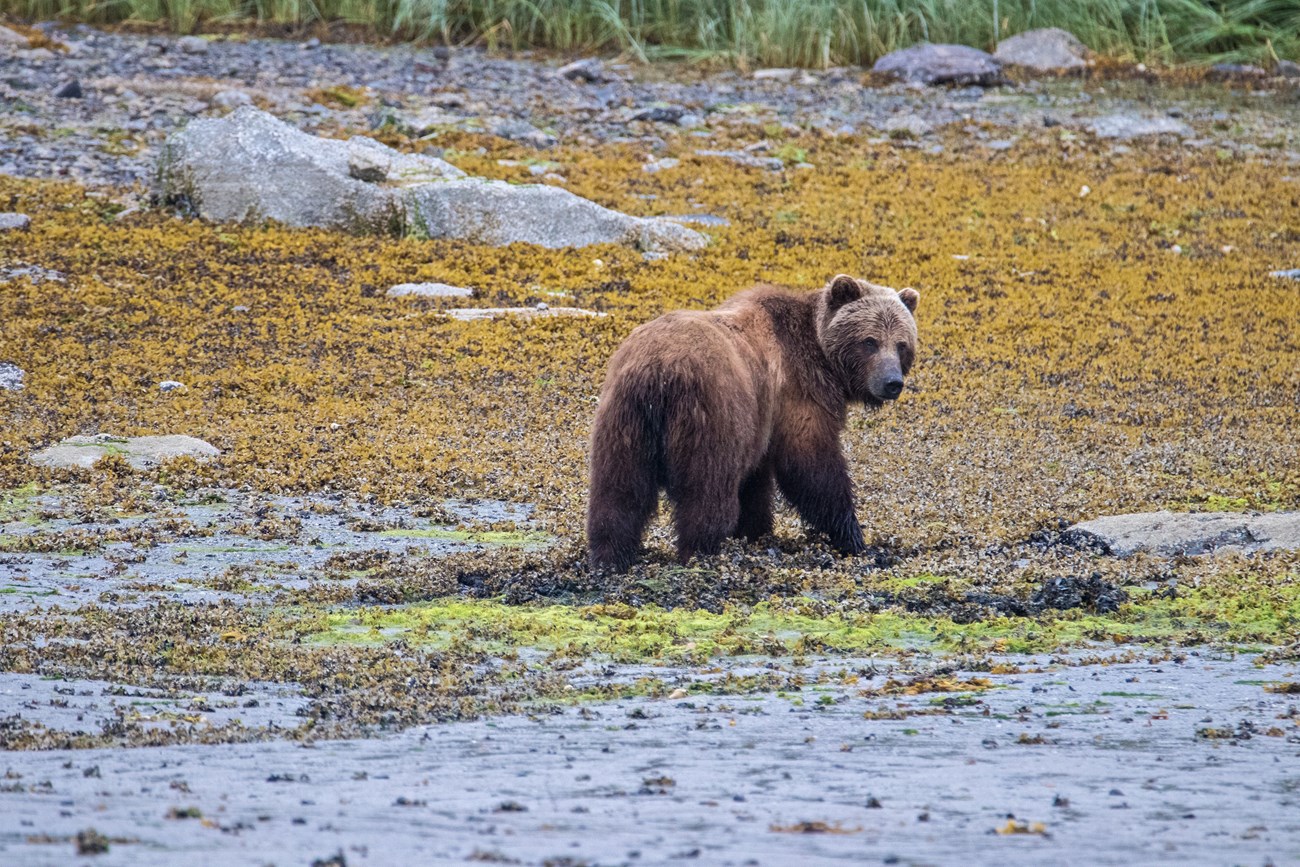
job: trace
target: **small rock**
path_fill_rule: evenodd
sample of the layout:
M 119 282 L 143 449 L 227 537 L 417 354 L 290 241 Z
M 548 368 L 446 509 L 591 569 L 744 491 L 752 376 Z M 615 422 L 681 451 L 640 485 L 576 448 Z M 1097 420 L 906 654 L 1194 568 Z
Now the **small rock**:
M 26 49 L 30 44 L 28 37 L 9 28 L 0 25 L 0 45 L 5 45 L 18 46 Z
M 664 170 L 675 168 L 680 164 L 680 159 L 674 158 L 663 158 L 646 163 L 642 167 L 643 172 L 649 173 L 653 173 Z
M 74 79 L 62 85 L 54 91 L 54 97 L 73 99 L 81 99 L 84 95 L 83 90 L 78 80 Z
M 1265 78 L 1268 74 L 1263 68 L 1248 64 L 1221 63 L 1212 65 L 1208 71 L 1208 77 L 1213 80 L 1222 81 L 1239 81 Z
M 462 108 L 465 104 L 465 98 L 463 94 L 455 92 L 446 91 L 433 94 L 430 98 L 430 103 L 435 106 L 443 108 Z
M 505 308 L 463 308 L 444 311 L 446 316 L 462 321 L 471 321 L 509 317 L 535 318 L 540 317 L 605 317 L 606 313 L 579 308 L 563 307 L 552 307 L 541 303 L 533 307 Z
M 894 77 L 905 82 L 929 85 L 949 84 L 990 86 L 1002 82 L 1001 69 L 997 61 L 987 53 L 968 46 L 947 44 L 921 44 L 886 54 L 873 65 L 873 72 Z
M 246 93 L 239 90 L 230 89 L 220 91 L 213 96 L 211 100 L 211 104 L 221 109 L 232 110 L 243 105 L 249 105 L 252 101 L 251 97 Z
M 1295 269 L 1287 269 L 1270 272 L 1270 276 L 1277 278 L 1300 280 L 1300 268 Z
M 1095 118 L 1086 125 L 1100 139 L 1124 139 L 1169 135 L 1181 137 L 1191 136 L 1192 130 L 1185 123 L 1166 116 L 1146 116 L 1131 114 L 1114 114 Z
M 703 122 L 703 117 L 697 113 L 688 112 L 680 116 L 677 121 L 677 126 L 687 129 L 700 126 Z
M 712 157 L 725 159 L 742 166 L 778 171 L 784 168 L 784 162 L 778 157 L 762 157 L 741 151 L 727 150 L 696 150 L 695 155 L 703 157 Z
M 603 62 L 597 58 L 584 58 L 558 68 L 557 74 L 565 79 L 590 83 L 597 83 L 604 82 L 607 77 Z
M 492 135 L 529 145 L 536 148 L 546 148 L 554 146 L 558 142 L 556 138 L 525 121 L 514 119 L 499 119 L 489 125 L 489 131 Z
M 414 112 L 402 112 L 389 107 L 381 107 L 370 117 L 371 129 L 380 129 L 391 127 L 412 137 L 419 137 L 449 129 L 462 129 L 470 120 L 464 116 L 446 111 L 440 104 Z
M 306 51 L 315 49 L 320 47 L 321 41 L 319 38 L 313 37 L 300 44 L 300 50 Z
M 1295 79 L 1300 77 L 1300 64 L 1293 61 L 1285 60 L 1279 60 L 1275 65 L 1273 71 L 1275 75 L 1282 77 Z
M 103 854 L 110 851 L 110 839 L 97 831 L 93 827 L 78 831 L 74 839 L 77 855 L 90 855 Z
M 183 53 L 195 55 L 204 54 L 208 53 L 210 49 L 210 42 L 200 37 L 191 35 L 182 37 L 176 41 L 176 45 Z
M 111 454 L 123 456 L 132 469 L 142 470 L 155 466 L 164 460 L 179 457 L 193 457 L 198 460 L 205 460 L 220 455 L 220 451 L 210 444 L 196 438 L 181 435 L 151 436 L 128 438 L 99 434 L 94 436 L 74 436 L 33 454 L 30 459 L 34 465 L 53 468 L 92 468 L 98 460 Z
M 385 294 L 391 298 L 412 296 L 419 297 L 471 297 L 474 293 L 472 289 L 443 283 L 431 282 L 423 282 L 421 283 L 407 283 L 395 285 L 389 288 Z
M 42 47 L 38 48 L 18 51 L 17 56 L 21 59 L 31 62 L 39 63 L 55 59 L 55 53 L 47 48 Z
M 882 124 L 882 130 L 892 138 L 921 138 L 932 131 L 933 125 L 918 115 L 910 114 L 906 115 L 896 115 L 889 118 Z
M 1070 32 L 1057 28 L 1044 28 L 1024 32 L 1011 37 L 999 43 L 994 58 L 1002 64 L 1018 66 L 1036 72 L 1061 72 L 1081 70 L 1087 66 L 1088 48 Z
M 757 81 L 789 82 L 794 80 L 799 73 L 798 68 L 767 68 L 757 70 L 752 74 L 752 78 Z
M 0 268 L 0 284 L 15 279 L 25 278 L 38 285 L 44 282 L 65 282 L 65 276 L 60 272 L 35 265 L 18 264 L 12 267 Z
M 687 112 L 685 108 L 679 105 L 661 103 L 634 110 L 627 119 L 634 121 L 643 121 L 667 123 L 678 123 Z
M 25 371 L 16 365 L 8 362 L 0 362 L 0 390 L 15 391 L 22 390 L 24 386 Z
M 31 221 L 27 215 L 21 213 L 11 212 L 0 212 L 0 232 L 19 231 L 24 231 L 29 229 Z
M 166 380 L 159 383 L 159 388 L 163 393 L 184 389 L 186 388 L 185 384 L 174 380 Z

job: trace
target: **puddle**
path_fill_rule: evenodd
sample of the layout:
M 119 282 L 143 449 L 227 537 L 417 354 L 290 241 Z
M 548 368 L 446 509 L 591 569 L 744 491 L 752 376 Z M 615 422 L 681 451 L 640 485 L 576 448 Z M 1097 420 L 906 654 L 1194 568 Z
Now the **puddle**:
M 74 680 L 4 672 L 0 676 L 0 716 L 18 716 L 29 726 L 66 733 L 70 738 L 82 734 L 99 734 L 124 721 L 144 731 L 184 726 L 211 728 L 239 725 L 249 729 L 269 728 L 292 729 L 302 723 L 299 714 L 310 704 L 296 685 L 247 682 L 226 684 L 224 688 L 205 690 L 127 686 L 104 681 Z
M 208 490 L 172 502 L 163 500 L 142 514 L 84 517 L 59 493 L 11 493 L 0 505 L 0 614 L 53 606 L 74 607 L 94 601 L 131 606 L 161 599 L 196 603 L 227 600 L 243 604 L 265 600 L 276 591 L 304 588 L 322 577 L 322 567 L 334 555 L 367 553 L 433 556 L 491 547 L 543 548 L 554 540 L 527 525 L 533 507 L 497 501 L 446 501 L 422 516 L 410 507 L 375 506 L 330 496 L 266 497 L 226 490 Z M 355 582 L 360 576 L 330 575 L 339 582 Z M 505 523 L 515 529 L 495 529 Z

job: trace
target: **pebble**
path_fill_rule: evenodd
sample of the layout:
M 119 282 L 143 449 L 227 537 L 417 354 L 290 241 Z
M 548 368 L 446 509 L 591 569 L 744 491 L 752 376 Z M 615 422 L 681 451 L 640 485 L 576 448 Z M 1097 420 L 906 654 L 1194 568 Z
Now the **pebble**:
M 696 156 L 711 157 L 725 159 L 742 166 L 778 171 L 784 168 L 784 163 L 781 159 L 774 157 L 763 157 L 742 151 L 726 150 L 696 150 Z
M 580 308 L 564 307 L 551 307 L 543 302 L 531 307 L 505 308 L 458 308 L 445 311 L 445 316 L 462 321 L 471 321 L 509 317 L 533 318 L 538 317 L 605 317 L 605 313 Z
M 675 168 L 681 163 L 680 159 L 674 158 L 662 158 L 645 163 L 642 167 L 642 171 L 648 173 L 653 173 L 669 169 Z
M 74 99 L 81 99 L 84 95 L 83 90 L 79 81 L 74 79 L 58 87 L 54 92 L 54 96 L 61 98 Z
M 173 380 L 167 380 L 159 382 L 159 389 L 163 392 L 168 392 L 185 389 L 187 387 L 183 383 Z
M 211 100 L 211 104 L 222 109 L 231 110 L 240 106 L 251 104 L 252 100 L 248 94 L 242 91 L 230 89 L 221 91 L 214 95 Z
M 386 291 L 386 297 L 394 298 L 411 296 L 416 297 L 471 297 L 474 293 L 473 289 L 435 282 L 423 282 L 419 283 L 405 283 L 392 286 Z
M 208 41 L 200 37 L 199 36 L 184 36 L 176 40 L 176 47 L 184 53 L 193 55 L 206 54 L 210 51 L 210 45 Z
M 0 44 L 27 47 L 30 43 L 27 37 L 9 28 L 0 25 Z
M 599 83 L 605 81 L 607 77 L 603 62 L 597 58 L 588 58 L 575 61 L 559 68 L 556 73 L 565 79 L 590 83 Z
M 25 371 L 16 365 L 8 362 L 0 362 L 0 390 L 16 391 L 21 390 L 24 386 Z
M 1270 272 L 1270 276 L 1277 278 L 1300 280 L 1300 268 L 1295 269 L 1287 269 Z
M 678 123 L 684 115 L 688 113 L 686 109 L 680 105 L 664 104 L 658 104 L 634 110 L 629 116 L 629 120 L 668 123 Z
M 0 212 L 0 232 L 20 231 L 24 231 L 30 228 L 31 219 L 25 214 L 14 212 Z
M 63 274 L 57 271 L 39 266 L 19 263 L 15 266 L 0 268 L 0 284 L 11 280 L 25 278 L 38 285 L 44 282 L 64 282 L 65 278 Z

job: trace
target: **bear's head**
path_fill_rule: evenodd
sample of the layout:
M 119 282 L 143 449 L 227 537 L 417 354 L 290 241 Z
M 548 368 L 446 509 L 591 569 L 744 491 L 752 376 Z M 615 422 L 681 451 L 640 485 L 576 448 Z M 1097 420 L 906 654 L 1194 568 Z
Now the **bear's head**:
M 914 314 L 920 294 L 912 288 L 897 290 L 841 274 L 833 278 L 821 292 L 818 302 L 817 337 L 828 360 L 843 384 L 849 400 L 876 406 L 899 397 L 916 353 L 917 333 Z

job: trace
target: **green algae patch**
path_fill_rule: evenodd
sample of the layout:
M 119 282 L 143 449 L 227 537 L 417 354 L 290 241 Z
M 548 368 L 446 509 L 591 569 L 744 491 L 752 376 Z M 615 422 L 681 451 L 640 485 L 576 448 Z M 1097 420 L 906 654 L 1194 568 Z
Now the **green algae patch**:
M 620 662 L 699 662 L 720 657 L 895 654 L 919 651 L 979 653 L 1031 653 L 1099 643 L 1286 643 L 1300 629 L 1300 590 L 1292 588 L 1282 601 L 1252 593 L 1227 599 L 1215 593 L 1193 592 L 1180 599 L 1140 598 L 1111 615 L 1053 611 L 1037 617 L 1004 617 L 960 624 L 947 617 L 917 615 L 890 610 L 805 613 L 820 606 L 816 600 L 790 599 L 727 608 L 720 612 L 615 604 L 581 606 L 546 604 L 510 605 L 494 600 L 440 600 L 398 607 L 370 607 L 330 613 L 309 640 L 321 644 L 378 643 L 395 640 L 441 648 L 460 647 L 494 655 L 532 650 L 579 658 L 597 658 Z
M 408 529 L 404 528 L 394 528 L 381 531 L 377 534 L 382 537 L 399 538 L 425 539 L 508 548 L 531 549 L 543 547 L 554 542 L 554 537 L 538 531 L 509 531 L 487 530 L 482 531 L 437 527 Z
M 851 654 L 932 644 L 928 622 L 891 613 L 812 617 L 781 611 L 763 602 L 749 610 L 729 609 L 722 612 L 613 604 L 583 606 L 549 605 L 515 606 L 489 600 L 427 602 L 398 608 L 371 608 L 328 614 L 328 628 L 309 640 L 325 643 L 376 642 L 394 638 L 441 647 L 470 646 L 493 654 L 528 649 L 579 657 L 600 657 L 619 662 L 657 661 L 699 661 L 722 656 L 784 656 L 812 651 Z
M 21 486 L 0 492 L 0 524 L 18 521 L 31 522 L 34 518 L 33 511 L 36 498 L 43 492 L 43 488 L 36 482 L 29 482 Z

